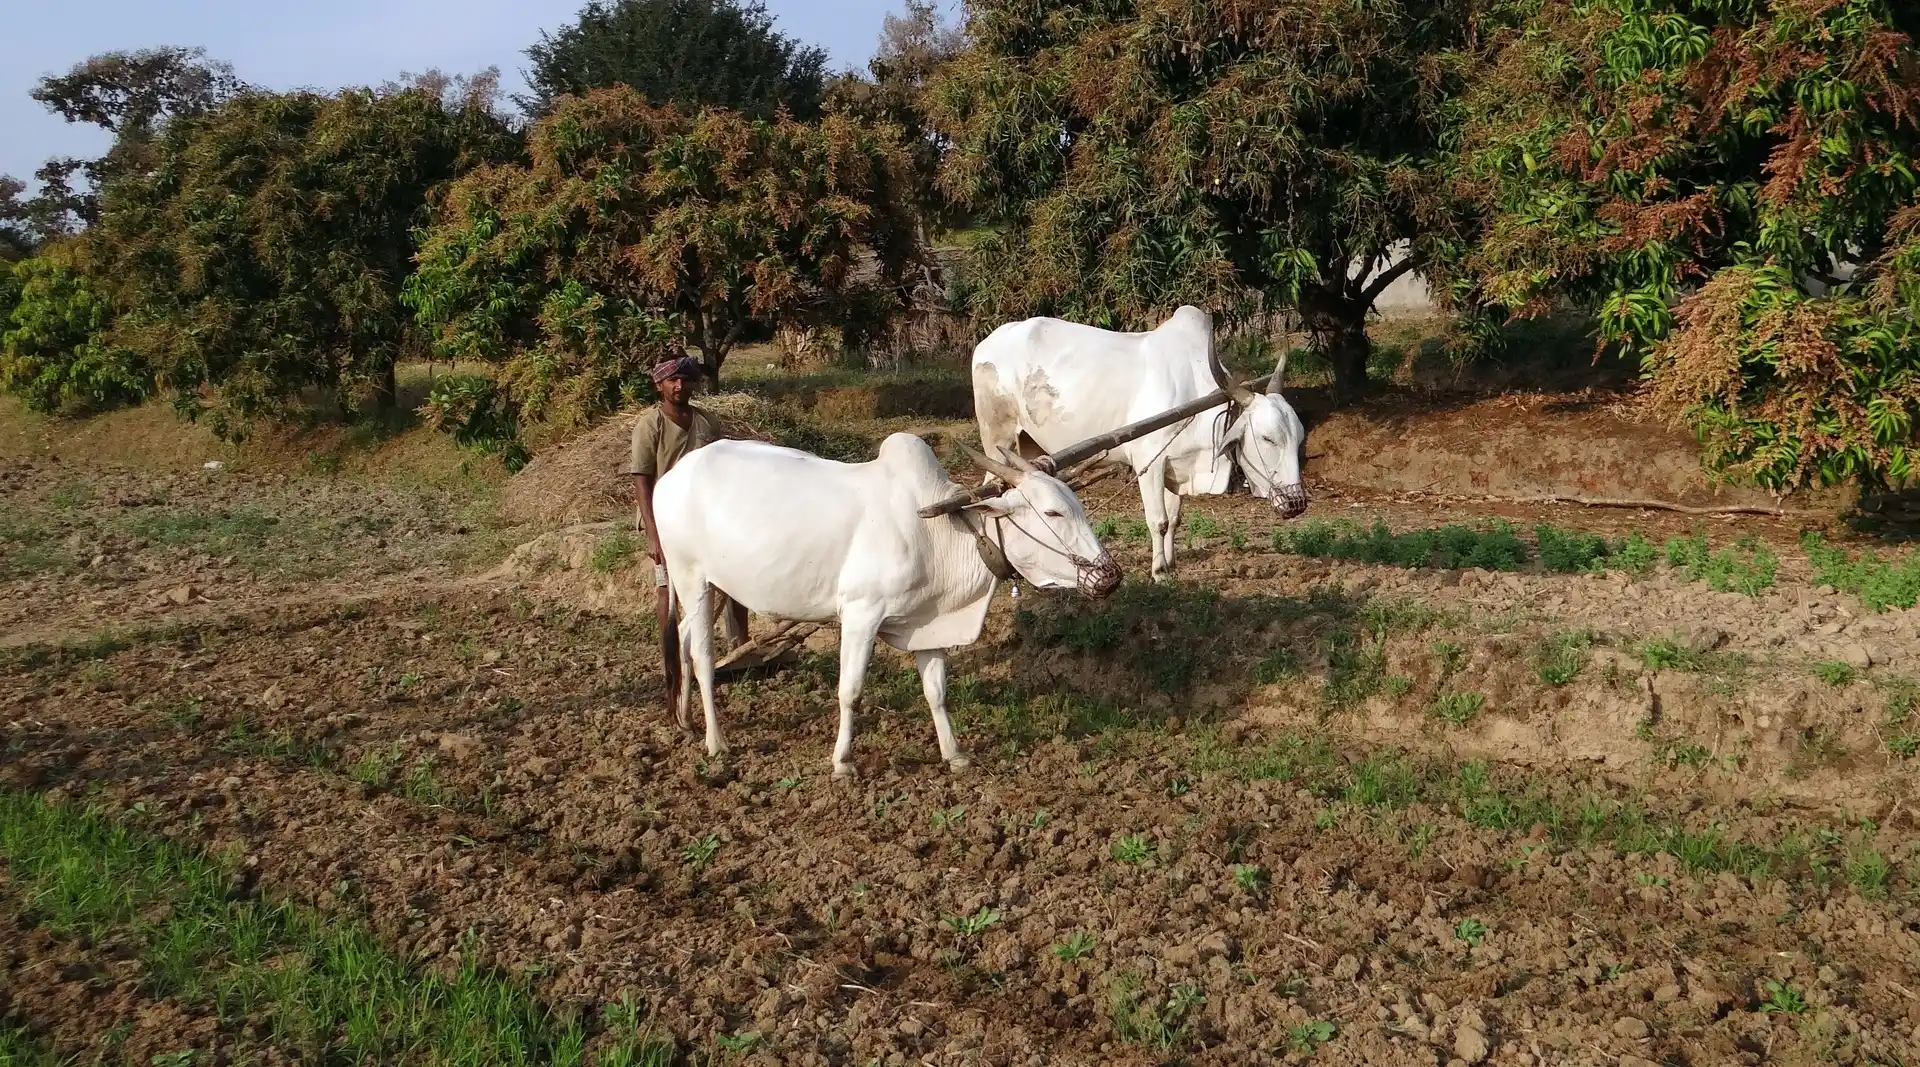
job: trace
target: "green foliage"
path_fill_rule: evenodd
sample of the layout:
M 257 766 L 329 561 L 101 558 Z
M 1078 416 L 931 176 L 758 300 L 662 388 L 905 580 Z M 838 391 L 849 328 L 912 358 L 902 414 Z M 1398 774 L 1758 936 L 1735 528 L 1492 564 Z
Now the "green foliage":
M 804 46 L 776 30 L 761 0 L 590 0 L 574 22 L 525 51 L 532 64 L 527 76 L 531 94 L 517 101 L 532 116 L 546 115 L 557 108 L 560 97 L 618 85 L 628 86 L 655 104 L 729 108 L 770 120 L 780 108 L 803 120 L 819 114 L 827 59 L 825 49 Z
M 530 452 L 519 439 L 517 409 L 492 379 L 478 375 L 450 375 L 434 381 L 420 410 L 424 422 L 430 427 L 449 434 L 462 446 L 484 454 L 499 454 L 508 470 L 518 472 L 530 458 Z
M 1064 941 L 1052 947 L 1052 952 L 1062 963 L 1071 963 L 1091 955 L 1095 945 L 1095 938 L 1089 931 L 1077 930 Z
M 1535 648 L 1533 656 L 1533 665 L 1537 675 L 1543 684 L 1554 686 L 1566 685 L 1573 680 L 1585 666 L 1594 638 L 1590 630 L 1557 634 Z
M 447 973 L 417 970 L 391 954 L 369 930 L 341 916 L 235 892 L 237 869 L 93 812 L 48 803 L 38 796 L 0 792 L 0 856 L 10 873 L 0 897 L 14 914 L 30 915 L 57 935 L 113 945 L 140 965 L 143 991 L 191 1006 L 237 1034 L 244 1026 L 262 1045 L 303 1062 L 518 1064 L 560 1061 L 565 1048 L 578 1048 L 586 1036 L 578 1023 L 546 1009 L 525 986 L 483 970 L 477 951 L 462 951 L 459 965 Z M 0 1053 L 8 1052 L 11 1039 L 0 1038 Z
M 1336 1025 L 1330 1020 L 1320 1019 L 1297 1025 L 1290 1028 L 1288 1032 L 1288 1045 L 1293 1051 L 1303 1054 L 1311 1054 L 1321 1045 L 1331 1040 L 1336 1032 Z
M 1857 679 L 1859 671 L 1852 665 L 1842 661 L 1818 661 L 1810 665 L 1811 672 L 1827 685 L 1835 687 L 1845 687 Z
M 754 120 L 730 111 L 689 112 L 650 105 L 631 89 L 620 87 L 562 99 L 531 131 L 528 164 L 481 169 L 451 186 L 420 240 L 419 271 L 408 280 L 404 297 L 442 357 L 500 364 L 500 384 L 519 419 L 571 426 L 652 395 L 647 369 L 681 340 L 699 350 L 713 375 L 751 323 L 832 323 L 854 337 L 890 315 L 892 294 L 920 255 L 914 237 L 909 161 L 896 131 L 836 114 L 816 124 Z M 874 270 L 855 271 L 870 256 Z
M 940 181 L 956 202 L 1008 224 L 970 249 L 962 292 L 977 317 L 995 323 L 1040 312 L 1113 328 L 1150 328 L 1182 302 L 1220 311 L 1246 307 L 1250 297 L 1295 308 L 1343 387 L 1364 381 L 1370 345 L 1364 333 L 1365 315 L 1386 284 L 1459 237 L 1447 169 L 1447 133 L 1459 71 L 1447 58 L 1472 36 L 1470 8 L 1438 3 L 1325 1 L 1207 4 L 1154 0 L 1119 5 L 1090 0 L 1041 5 L 1019 0 L 981 0 L 968 6 L 970 48 L 941 72 L 929 93 L 931 122 L 954 142 Z M 1407 265 L 1366 277 L 1401 240 L 1413 243 Z
M 476 103 L 449 110 L 436 94 L 419 89 L 386 94 L 353 89 L 335 95 L 246 93 L 207 113 L 171 119 L 153 146 L 154 165 L 106 186 L 99 223 L 88 234 L 98 268 L 95 276 L 121 311 L 113 339 L 145 355 L 184 416 L 208 415 L 216 433 L 234 438 L 255 418 L 285 416 L 300 393 L 313 387 L 331 391 L 349 410 L 393 397 L 393 366 L 408 338 L 399 290 L 413 268 L 409 230 L 435 186 L 474 165 L 510 155 L 515 141 L 500 121 Z
M 1484 705 L 1485 700 L 1484 695 L 1477 692 L 1449 692 L 1436 697 L 1433 704 L 1433 713 L 1442 720 L 1456 726 L 1464 726 L 1470 723 L 1478 716 Z
M 1600 0 L 1572 5 L 1531 0 L 1490 10 L 1463 114 L 1461 184 L 1484 208 L 1485 240 L 1434 272 L 1442 285 L 1525 315 L 1543 313 L 1560 296 L 1598 307 L 1600 338 L 1645 361 L 1656 407 L 1689 420 L 1705 443 L 1708 466 L 1765 486 L 1898 481 L 1913 471 L 1913 426 L 1920 409 L 1920 328 L 1910 310 L 1920 297 L 1920 210 L 1916 174 L 1920 9 L 1878 0 L 1844 0 L 1815 4 L 1729 4 L 1719 0 Z
M 938 71 L 965 47 L 964 33 L 959 27 L 944 22 L 940 7 L 932 0 L 905 0 L 905 13 L 885 15 L 879 47 L 868 65 L 869 78 L 849 73 L 830 79 L 825 88 L 825 107 L 900 127 L 916 161 L 917 207 L 929 228 L 951 229 L 966 223 L 966 214 L 941 196 L 934 183 L 947 141 L 928 126 L 925 94 Z
M 1665 547 L 1666 561 L 1691 581 L 1703 581 L 1715 590 L 1755 596 L 1773 586 L 1778 564 L 1778 556 L 1751 536 L 1743 536 L 1732 545 L 1710 553 L 1704 533 L 1697 529 L 1690 538 L 1670 538 Z
M 1113 859 L 1120 862 L 1138 866 L 1146 864 L 1151 860 L 1153 853 L 1150 843 L 1144 835 L 1130 834 L 1116 839 L 1111 846 L 1110 853 Z
M 53 240 L 99 221 L 100 189 L 124 176 L 139 174 L 154 165 L 153 140 L 166 122 L 178 116 L 204 114 L 245 89 L 228 64 L 207 59 L 203 48 L 166 47 L 99 53 L 73 65 L 65 74 L 43 76 L 29 95 L 68 122 L 91 124 L 113 135 L 108 153 L 97 159 L 58 158 L 50 160 L 35 173 L 42 183 L 39 193 L 26 204 L 26 216 L 40 240 Z M 75 175 L 83 176 L 85 184 L 75 185 Z
M 1912 608 L 1920 597 L 1920 552 L 1909 551 L 1904 560 L 1884 560 L 1872 549 L 1858 555 L 1827 544 L 1819 533 L 1810 531 L 1802 535 L 1801 542 L 1815 570 L 1815 581 L 1839 591 L 1857 595 L 1874 611 L 1885 611 L 1891 608 Z
M 1477 919 L 1470 917 L 1464 917 L 1454 927 L 1454 935 L 1456 939 L 1472 947 L 1477 947 L 1483 940 L 1489 929 L 1484 923 Z
M 27 184 L 10 175 L 0 173 L 0 265 L 15 262 L 33 253 L 40 244 L 42 236 L 36 223 L 34 200 L 23 196 Z M 0 320 L 10 307 L 10 298 L 3 275 L 0 275 Z
M 1792 984 L 1769 980 L 1763 984 L 1768 996 L 1760 1005 L 1761 1013 L 1778 1014 L 1801 1014 L 1809 1009 L 1803 995 Z
M 1651 541 L 1637 531 L 1630 533 L 1610 555 L 1609 565 L 1628 572 L 1638 577 L 1647 574 L 1658 560 L 1658 553 Z
M 112 310 L 83 274 L 46 258 L 35 257 L 0 267 L 0 388 L 19 397 L 29 409 L 41 412 L 88 413 L 142 400 L 153 388 L 152 375 L 139 355 L 110 341 L 105 334 L 112 320 Z
M 1566 573 L 1590 573 L 1605 570 L 1611 552 L 1606 540 L 1598 535 L 1579 531 L 1563 531 L 1549 524 L 1538 524 L 1535 529 L 1541 567 L 1548 571 Z
M 1637 531 L 1613 545 L 1597 534 L 1561 530 L 1545 523 L 1535 526 L 1536 550 L 1531 550 L 1506 522 L 1497 519 L 1485 530 L 1457 524 L 1395 533 L 1378 519 L 1368 528 L 1346 520 L 1311 520 L 1276 529 L 1271 537 L 1275 550 L 1307 556 L 1413 568 L 1476 568 L 1515 572 L 1526 568 L 1536 552 L 1542 570 L 1593 574 L 1616 568 L 1642 577 L 1662 558 L 1689 580 L 1704 582 L 1715 590 L 1756 596 L 1774 585 L 1779 558 L 1756 538 L 1742 537 L 1731 546 L 1712 551 L 1700 530 L 1688 538 L 1670 538 L 1659 551 Z M 1836 578 L 1873 584 L 1874 589 L 1899 594 L 1908 580 L 1920 591 L 1920 564 L 1904 570 L 1886 568 L 1875 561 L 1849 573 L 1840 563 L 1833 568 Z
M 1433 529 L 1394 534 L 1381 520 L 1364 529 L 1346 520 L 1309 520 L 1291 527 L 1277 527 L 1272 538 L 1276 549 L 1310 557 L 1333 558 L 1406 567 L 1469 568 L 1509 571 L 1521 569 L 1529 559 L 1529 551 L 1507 523 L 1496 520 L 1490 529 L 1483 530 L 1452 524 Z

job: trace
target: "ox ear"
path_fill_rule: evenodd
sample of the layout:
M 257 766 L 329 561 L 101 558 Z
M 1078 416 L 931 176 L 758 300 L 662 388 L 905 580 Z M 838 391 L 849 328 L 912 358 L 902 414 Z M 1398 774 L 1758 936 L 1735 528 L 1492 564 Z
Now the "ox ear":
M 1226 454 L 1229 450 L 1243 438 L 1250 420 L 1250 416 L 1244 414 L 1232 421 L 1223 435 L 1218 451 L 1222 455 Z
M 1005 518 L 1011 515 L 1012 509 L 1003 497 L 993 497 L 965 505 L 964 510 L 996 518 Z

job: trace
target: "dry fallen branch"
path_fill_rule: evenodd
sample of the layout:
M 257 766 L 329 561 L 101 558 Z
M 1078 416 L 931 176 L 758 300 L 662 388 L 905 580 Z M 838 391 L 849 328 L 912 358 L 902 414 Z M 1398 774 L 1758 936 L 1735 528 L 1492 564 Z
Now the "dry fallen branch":
M 1485 501 L 1525 504 L 1548 503 L 1566 503 L 1592 507 L 1628 508 L 1662 510 L 1692 515 L 1754 514 L 1783 517 L 1795 515 L 1815 514 L 1810 511 L 1751 505 L 1693 506 L 1658 500 L 1637 498 L 1607 498 L 1552 495 L 1522 497 L 1507 497 L 1485 496 L 1480 498 Z

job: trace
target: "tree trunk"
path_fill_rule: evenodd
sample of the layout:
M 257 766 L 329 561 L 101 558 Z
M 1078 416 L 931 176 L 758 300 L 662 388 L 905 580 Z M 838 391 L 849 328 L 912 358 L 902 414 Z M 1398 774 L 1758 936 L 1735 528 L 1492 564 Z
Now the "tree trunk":
M 701 345 L 701 362 L 712 391 L 718 393 L 720 385 L 720 369 L 724 359 L 724 354 L 712 351 Z
M 379 391 L 376 396 L 377 407 L 382 411 L 391 411 L 397 405 L 397 361 L 389 361 L 385 366 Z
M 1299 310 L 1303 326 L 1309 332 L 1311 347 L 1327 360 L 1333 370 L 1335 398 L 1343 401 L 1359 395 L 1369 387 L 1368 364 L 1373 349 L 1365 328 L 1369 303 L 1365 300 L 1331 288 L 1315 286 L 1302 290 Z

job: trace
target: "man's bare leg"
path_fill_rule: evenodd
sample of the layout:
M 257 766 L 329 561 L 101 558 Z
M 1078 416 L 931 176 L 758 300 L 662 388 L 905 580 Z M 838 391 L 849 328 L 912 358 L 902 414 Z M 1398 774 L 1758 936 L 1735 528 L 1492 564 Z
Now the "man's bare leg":
M 657 589 L 656 612 L 659 634 L 659 642 L 666 685 L 665 701 L 669 714 L 679 717 L 681 707 L 678 697 L 682 682 L 677 623 L 672 616 L 669 589 L 664 586 Z M 680 725 L 684 728 L 689 727 L 689 722 L 681 721 Z

